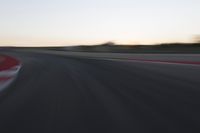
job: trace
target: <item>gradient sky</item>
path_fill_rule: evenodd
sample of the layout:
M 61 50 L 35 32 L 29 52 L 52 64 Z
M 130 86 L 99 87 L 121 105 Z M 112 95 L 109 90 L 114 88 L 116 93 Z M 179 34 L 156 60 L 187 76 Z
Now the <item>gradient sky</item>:
M 116 43 L 131 44 L 147 44 L 165 42 L 189 42 L 194 35 L 200 34 L 200 0 L 123 0 L 0 0 L 0 45 L 16 45 L 25 46 L 62 45 L 89 44 L 94 44 L 109 41 L 115 41 Z

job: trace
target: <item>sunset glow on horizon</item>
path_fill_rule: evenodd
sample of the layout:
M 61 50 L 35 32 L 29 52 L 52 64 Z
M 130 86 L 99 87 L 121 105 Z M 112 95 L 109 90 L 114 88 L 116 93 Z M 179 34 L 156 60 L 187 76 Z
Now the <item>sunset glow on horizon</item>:
M 160 0 L 86 0 L 35 0 L 34 1 L 28 0 L 7 0 L 0 2 L 0 46 L 55 46 L 100 44 L 108 41 L 112 41 L 121 44 L 149 44 L 171 42 L 191 42 L 193 36 L 200 34 L 200 0 L 175 0 L 162 1 Z

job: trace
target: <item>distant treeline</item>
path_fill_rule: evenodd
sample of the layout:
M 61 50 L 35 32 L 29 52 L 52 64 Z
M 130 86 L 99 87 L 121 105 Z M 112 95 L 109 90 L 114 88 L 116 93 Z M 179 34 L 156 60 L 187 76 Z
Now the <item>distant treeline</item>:
M 17 49 L 39 49 L 62 51 L 82 52 L 104 52 L 123 53 L 199 53 L 200 55 L 200 43 L 167 43 L 152 45 L 123 45 L 115 44 L 111 42 L 107 42 L 109 43 L 106 43 L 98 45 L 90 45 L 84 46 L 86 45 L 75 46 L 57 47 L 20 47 L 22 48 L 16 47 L 13 48 Z M 12 49 L 13 47 L 3 47 L 5 48 Z
M 126 53 L 200 53 L 200 43 L 170 43 L 154 45 L 116 45 L 112 43 L 106 43 L 101 45 L 83 46 L 79 46 L 67 47 L 63 49 L 66 50 L 71 51 L 88 52 L 109 52 Z

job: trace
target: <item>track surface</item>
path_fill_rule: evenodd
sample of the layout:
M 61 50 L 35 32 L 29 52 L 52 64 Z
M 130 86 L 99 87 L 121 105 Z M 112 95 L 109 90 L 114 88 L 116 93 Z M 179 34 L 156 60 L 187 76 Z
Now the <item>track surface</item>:
M 0 98 L 0 132 L 3 133 L 84 133 L 130 133 L 189 133 L 200 132 L 200 66 L 190 65 L 164 64 L 166 63 L 159 64 L 140 62 L 97 59 L 91 59 L 63 56 L 58 56 L 45 54 L 23 53 L 18 52 L 9 54 L 21 59 L 23 65 L 15 83 L 2 94 Z

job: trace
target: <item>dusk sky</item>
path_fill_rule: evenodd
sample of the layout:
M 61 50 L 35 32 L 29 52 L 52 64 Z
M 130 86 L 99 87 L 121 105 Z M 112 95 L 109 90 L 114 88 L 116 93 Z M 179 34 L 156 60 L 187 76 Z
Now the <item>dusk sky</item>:
M 113 41 L 122 44 L 147 44 L 167 42 L 187 42 L 192 41 L 192 36 L 200 34 L 200 0 L 124 0 L 0 0 L 0 46 L 37 46 L 68 45 L 91 44 L 97 44 L 109 41 Z

